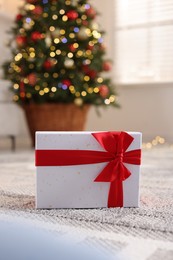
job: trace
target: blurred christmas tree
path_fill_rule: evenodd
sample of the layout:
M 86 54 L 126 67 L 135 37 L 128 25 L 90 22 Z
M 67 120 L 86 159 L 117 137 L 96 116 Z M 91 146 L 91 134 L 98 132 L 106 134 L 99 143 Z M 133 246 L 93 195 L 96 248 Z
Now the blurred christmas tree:
M 109 79 L 105 79 L 101 75 L 103 71 L 109 71 L 111 68 L 111 63 L 104 59 L 105 47 L 103 43 L 102 32 L 99 31 L 97 23 L 94 21 L 97 13 L 87 0 L 25 0 L 24 5 L 20 8 L 20 12 L 16 17 L 15 24 L 11 31 L 12 37 L 10 46 L 12 53 L 12 60 L 4 64 L 4 74 L 6 79 L 10 79 L 12 83 L 12 89 L 14 93 L 14 101 L 24 104 L 35 103 L 74 103 L 80 107 L 84 104 L 105 105 L 117 105 L 115 98 L 115 91 Z

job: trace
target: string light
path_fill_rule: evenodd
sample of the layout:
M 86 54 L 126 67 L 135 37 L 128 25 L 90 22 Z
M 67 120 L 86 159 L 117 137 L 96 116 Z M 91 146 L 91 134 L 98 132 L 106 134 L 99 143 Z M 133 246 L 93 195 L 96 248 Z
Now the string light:
M 28 9 L 32 11 L 35 9 L 35 5 L 30 4 L 29 6 L 28 4 Z
M 45 18 L 49 17 L 48 16 L 48 13 L 45 13 L 45 12 L 41 15 Z
M 77 43 L 75 43 L 73 44 L 74 48 L 78 48 L 79 46 L 79 44 Z
M 113 95 L 112 94 L 109 98 L 109 99 L 111 103 L 115 102 L 115 96 Z
M 108 105 L 110 104 L 110 100 L 109 99 L 105 99 L 104 102 L 107 106 Z
M 53 16 L 52 14 L 52 19 L 55 20 L 59 19 L 58 18 L 58 17 L 55 13 Z
M 68 19 L 69 18 L 65 15 L 64 16 L 63 14 L 62 19 L 65 23 Z
M 142 148 L 150 149 L 158 145 L 166 144 L 165 143 L 165 138 L 164 138 L 160 136 L 156 136 L 152 141 L 145 143 L 142 144 Z
M 55 38 L 54 41 L 55 44 L 57 44 L 61 41 L 57 38 Z
M 73 39 L 75 38 L 75 34 L 74 33 L 70 33 L 69 36 L 72 40 Z
M 61 50 L 57 49 L 59 50 L 56 50 L 56 54 L 59 55 L 61 54 Z
M 36 85 L 35 88 L 36 91 L 39 91 L 40 90 L 40 86 L 38 85 Z
M 50 52 L 50 57 L 55 57 L 56 53 L 55 55 L 55 52 Z
M 76 97 L 80 97 L 80 92 L 77 91 L 75 94 Z
M 79 50 L 78 52 L 77 50 L 77 56 L 80 57 L 83 55 L 83 51 Z
M 83 102 L 82 98 L 76 98 L 74 101 L 74 103 L 78 106 L 82 106 Z
M 56 6 L 52 6 L 51 9 L 53 11 L 55 11 L 56 10 Z
M 29 98 L 33 97 L 32 96 L 31 93 L 26 93 L 26 97 Z
M 103 81 L 103 78 L 99 77 L 98 79 L 97 77 L 97 82 L 100 83 L 104 82 Z
M 13 98 L 13 99 L 16 103 L 19 99 L 19 96 L 18 95 L 14 95 Z
M 58 73 L 53 73 L 53 78 L 58 78 L 59 74 L 58 76 Z
M 86 91 L 82 91 L 81 94 L 81 96 L 85 97 L 87 94 L 87 92 Z
M 15 83 L 13 86 L 13 88 L 17 90 L 18 88 L 19 90 L 19 84 Z
M 89 87 L 87 90 L 88 93 L 91 94 L 93 93 L 93 88 Z
M 66 1 L 65 2 L 66 5 L 70 5 L 71 3 L 72 2 L 68 0 Z
M 84 81 L 88 82 L 90 79 L 90 77 L 86 75 L 85 77 L 84 75 Z
M 79 18 L 77 18 L 76 21 L 79 25 L 80 24 L 82 23 L 82 20 Z
M 28 82 L 30 81 L 26 78 L 24 78 L 23 82 L 26 84 L 30 83 Z
M 32 58 L 35 58 L 35 52 L 32 52 L 28 55 Z
M 24 28 L 20 28 L 19 31 L 21 34 L 24 34 L 25 32 Z
M 55 46 L 51 46 L 50 49 L 52 51 L 54 51 L 56 49 Z
M 73 95 L 75 92 L 75 87 L 72 85 L 70 85 L 69 88 L 70 91 Z
M 66 55 L 70 58 L 72 58 L 73 57 L 73 53 L 70 52 Z
M 97 87 L 94 88 L 94 93 L 98 93 L 99 92 L 99 88 Z
M 34 64 L 29 64 L 29 68 L 32 69 L 34 68 Z
M 23 58 L 28 59 L 28 54 L 27 53 L 23 53 Z
M 67 32 L 63 29 L 61 29 L 60 32 L 61 35 L 63 35 Z
M 90 56 L 92 52 L 90 51 L 92 50 L 88 50 L 84 53 L 86 53 L 86 55 Z
M 62 9 L 58 12 L 62 15 L 65 14 L 65 10 L 63 9 Z
M 43 96 L 45 94 L 43 90 L 40 90 L 39 93 L 40 96 Z
M 55 31 L 55 27 L 54 26 L 50 26 L 49 30 L 52 32 Z
M 56 92 L 57 90 L 57 88 L 56 87 L 52 87 L 51 90 L 52 92 Z
M 49 88 L 45 87 L 47 88 L 44 88 L 44 92 L 47 93 L 50 91 Z
M 82 15 L 81 18 L 82 20 L 86 20 L 87 18 L 87 16 L 86 15 Z
M 15 61 L 20 61 L 22 57 L 22 55 L 23 54 L 19 53 L 15 56 L 14 60 L 15 58 Z
M 49 77 L 49 73 L 45 72 L 44 75 L 45 78 L 48 78 Z

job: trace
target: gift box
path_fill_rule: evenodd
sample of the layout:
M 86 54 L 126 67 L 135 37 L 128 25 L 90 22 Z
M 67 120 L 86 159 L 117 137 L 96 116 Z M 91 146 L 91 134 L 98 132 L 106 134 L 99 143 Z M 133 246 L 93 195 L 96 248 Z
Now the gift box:
M 36 132 L 36 149 L 35 153 L 36 167 L 36 208 L 89 208 L 112 207 L 139 207 L 139 187 L 140 173 L 141 143 L 142 135 L 138 132 L 112 132 Z

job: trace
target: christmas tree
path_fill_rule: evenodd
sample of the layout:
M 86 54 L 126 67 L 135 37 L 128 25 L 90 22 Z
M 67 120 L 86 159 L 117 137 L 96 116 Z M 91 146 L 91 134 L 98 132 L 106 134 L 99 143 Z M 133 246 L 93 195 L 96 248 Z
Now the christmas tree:
M 105 47 L 103 43 L 102 32 L 95 21 L 95 18 L 97 14 L 95 10 L 87 0 L 25 0 L 24 5 L 19 9 L 19 13 L 16 17 L 14 26 L 11 31 L 12 38 L 10 46 L 12 53 L 12 60 L 8 61 L 4 64 L 4 74 L 6 79 L 10 79 L 12 83 L 11 89 L 14 93 L 13 99 L 20 104 L 39 103 L 51 102 L 58 103 L 74 103 L 79 106 L 85 104 L 102 105 L 106 106 L 111 105 L 117 106 L 115 92 L 114 88 L 109 78 L 103 78 L 102 73 L 111 69 L 111 62 L 105 59 Z

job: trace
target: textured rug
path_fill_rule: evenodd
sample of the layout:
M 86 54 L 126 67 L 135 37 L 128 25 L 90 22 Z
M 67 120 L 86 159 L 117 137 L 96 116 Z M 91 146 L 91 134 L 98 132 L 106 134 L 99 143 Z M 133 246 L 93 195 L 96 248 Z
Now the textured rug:
M 30 221 L 36 226 L 61 234 L 75 232 L 78 236 L 80 242 L 96 247 L 100 245 L 103 251 L 118 255 L 124 259 L 155 260 L 164 259 L 173 260 L 173 163 L 173 149 L 167 146 L 165 147 L 159 147 L 143 151 L 143 160 L 141 178 L 141 207 L 136 209 L 132 208 L 96 209 L 85 209 L 81 210 L 77 209 L 71 210 L 66 209 L 54 210 L 35 210 L 35 178 L 34 155 L 34 151 L 19 151 L 15 153 L 5 152 L 0 154 L 0 220 L 17 220 L 22 218 Z

